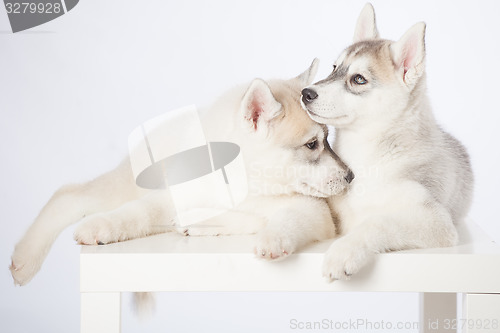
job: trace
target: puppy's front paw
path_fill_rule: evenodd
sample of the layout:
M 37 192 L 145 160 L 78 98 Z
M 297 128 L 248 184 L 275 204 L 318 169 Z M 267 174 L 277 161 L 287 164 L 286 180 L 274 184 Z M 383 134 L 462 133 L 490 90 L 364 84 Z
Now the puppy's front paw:
M 185 236 L 218 236 L 226 234 L 223 228 L 214 227 L 208 226 L 198 226 L 195 224 L 196 225 L 192 225 L 184 227 L 177 227 L 176 229 L 177 231 Z
M 240 214 L 235 217 L 239 221 L 225 219 L 216 217 L 211 220 L 193 224 L 183 227 L 177 227 L 177 231 L 187 236 L 222 236 L 231 235 L 254 234 L 263 229 L 265 225 L 265 221 L 257 219 L 251 216 L 242 216 Z
M 373 255 L 373 253 L 369 251 L 363 243 L 347 236 L 344 237 L 337 240 L 332 244 L 326 253 L 323 264 L 323 276 L 324 276 L 331 281 L 338 280 L 349 280 L 351 276 L 359 271 L 364 266 L 365 266 Z
M 254 249 L 254 253 L 258 258 L 270 260 L 282 259 L 293 253 L 296 249 L 296 245 L 294 240 L 290 237 L 271 230 L 266 229 L 257 234 L 257 243 Z
M 102 214 L 95 214 L 84 219 L 74 232 L 74 238 L 77 243 L 83 245 L 102 245 L 125 240 L 123 230 L 118 229 L 115 223 L 108 219 Z

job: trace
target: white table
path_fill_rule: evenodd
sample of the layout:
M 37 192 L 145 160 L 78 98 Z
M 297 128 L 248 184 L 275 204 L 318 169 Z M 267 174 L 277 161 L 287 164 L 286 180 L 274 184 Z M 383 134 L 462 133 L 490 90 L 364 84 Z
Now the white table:
M 421 292 L 421 332 L 453 332 L 453 330 L 435 329 L 429 326 L 429 320 L 457 319 L 456 293 L 463 293 L 463 311 L 457 322 L 460 327 L 465 319 L 480 319 L 483 326 L 488 324 L 485 320 L 500 319 L 500 246 L 490 240 L 478 226 L 472 223 L 459 226 L 460 243 L 457 247 L 406 251 L 378 254 L 374 262 L 348 281 L 337 281 L 329 283 L 320 275 L 323 256 L 331 241 L 316 243 L 282 261 L 269 262 L 256 259 L 252 251 L 254 243 L 253 236 L 203 237 L 185 237 L 175 233 L 169 233 L 136 240 L 102 246 L 83 246 L 80 254 L 81 298 L 81 332 L 103 332 L 107 333 L 120 332 L 120 312 L 121 292 L 147 291 L 152 292 L 185 291 L 290 291 L 359 292 Z M 487 330 L 469 329 L 466 324 L 463 332 L 500 332 L 500 328 Z

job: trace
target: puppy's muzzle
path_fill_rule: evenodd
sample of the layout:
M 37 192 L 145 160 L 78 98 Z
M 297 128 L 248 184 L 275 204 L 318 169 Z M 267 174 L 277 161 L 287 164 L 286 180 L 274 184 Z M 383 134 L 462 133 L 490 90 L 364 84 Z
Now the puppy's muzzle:
M 315 100 L 318 96 L 318 95 L 315 90 L 308 88 L 306 88 L 302 90 L 302 100 L 305 105 L 309 104 Z

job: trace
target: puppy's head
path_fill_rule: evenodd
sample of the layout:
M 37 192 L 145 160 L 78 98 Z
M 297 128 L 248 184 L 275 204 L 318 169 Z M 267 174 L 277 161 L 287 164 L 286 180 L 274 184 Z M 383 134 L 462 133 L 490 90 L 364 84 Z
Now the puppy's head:
M 328 133 L 326 126 L 316 123 L 304 112 L 300 104 L 300 92 L 302 88 L 310 83 L 317 69 L 316 59 L 309 69 L 297 77 L 289 80 L 275 80 L 265 81 L 258 79 L 252 81 L 241 102 L 242 121 L 245 140 L 244 153 L 249 156 L 250 164 L 249 174 L 251 191 L 263 194 L 287 194 L 298 193 L 320 197 L 327 197 L 342 192 L 354 176 L 347 167 L 330 148 L 326 139 Z
M 321 123 L 333 125 L 339 128 L 351 126 L 355 124 L 363 126 L 380 123 L 385 124 L 399 117 L 402 112 L 410 107 L 415 97 L 422 89 L 416 89 L 422 86 L 421 79 L 424 75 L 425 46 L 424 42 L 425 30 L 425 23 L 418 23 L 408 30 L 399 41 L 395 42 L 379 39 L 375 21 L 375 14 L 371 5 L 367 3 L 358 20 L 354 36 L 354 43 L 344 50 L 333 66 L 333 71 L 328 77 L 302 90 L 302 105 L 308 112 L 312 119 Z

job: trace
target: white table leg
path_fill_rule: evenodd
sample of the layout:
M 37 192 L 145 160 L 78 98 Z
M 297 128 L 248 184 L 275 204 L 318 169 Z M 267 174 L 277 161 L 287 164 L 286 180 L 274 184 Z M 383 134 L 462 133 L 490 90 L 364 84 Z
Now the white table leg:
M 463 328 L 462 333 L 494 332 L 500 332 L 500 294 L 463 294 L 463 318 L 458 322 Z
M 117 292 L 101 293 L 86 293 L 84 291 L 81 295 L 81 333 L 120 333 L 121 315 L 121 293 Z
M 453 324 L 456 320 L 457 308 L 457 295 L 454 293 L 420 293 L 420 333 L 452 333 L 457 331 L 453 328 Z

